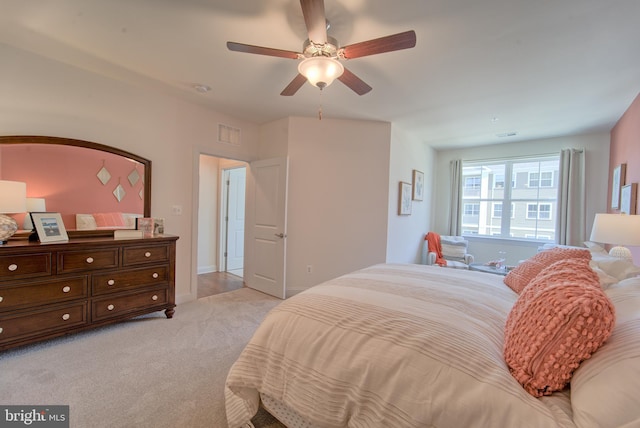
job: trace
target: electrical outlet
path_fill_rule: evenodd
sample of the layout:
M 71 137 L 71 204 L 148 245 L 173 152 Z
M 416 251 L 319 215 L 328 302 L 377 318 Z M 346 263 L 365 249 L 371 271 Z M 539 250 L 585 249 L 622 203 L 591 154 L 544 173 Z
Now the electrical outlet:
M 174 205 L 172 208 L 173 215 L 180 216 L 178 215 L 182 215 L 182 206 L 180 205 Z
M 312 273 L 313 268 L 312 265 L 307 265 L 306 269 L 308 274 Z

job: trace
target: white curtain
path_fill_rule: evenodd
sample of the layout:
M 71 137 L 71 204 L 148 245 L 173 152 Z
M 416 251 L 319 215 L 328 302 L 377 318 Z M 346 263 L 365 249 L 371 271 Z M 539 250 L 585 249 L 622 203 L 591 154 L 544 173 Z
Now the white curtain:
M 586 236 L 586 196 L 585 173 L 585 154 L 583 149 L 563 149 L 560 154 L 560 175 L 558 185 L 558 208 L 556 228 L 557 234 L 557 243 L 565 245 L 582 246 Z
M 456 236 L 461 234 L 461 192 L 462 170 L 462 160 L 453 160 L 450 164 L 450 180 L 451 186 L 450 193 L 451 197 L 450 202 L 448 233 L 450 235 Z

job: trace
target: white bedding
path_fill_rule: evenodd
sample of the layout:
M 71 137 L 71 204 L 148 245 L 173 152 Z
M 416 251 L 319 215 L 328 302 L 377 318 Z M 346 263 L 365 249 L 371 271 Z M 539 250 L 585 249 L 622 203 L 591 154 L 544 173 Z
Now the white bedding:
M 510 374 L 502 355 L 505 319 L 518 296 L 504 284 L 501 276 L 432 266 L 384 264 L 364 269 L 316 286 L 285 301 L 270 312 L 230 371 L 225 390 L 229 426 L 233 428 L 247 424 L 258 409 L 260 392 L 281 401 L 318 427 L 574 427 L 568 391 L 537 399 L 528 394 Z

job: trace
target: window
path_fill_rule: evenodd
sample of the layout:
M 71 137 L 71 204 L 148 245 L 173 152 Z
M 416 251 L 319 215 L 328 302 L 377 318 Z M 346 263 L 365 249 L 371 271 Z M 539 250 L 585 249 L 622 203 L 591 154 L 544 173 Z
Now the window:
M 542 187 L 553 187 L 553 171 L 547 171 L 545 172 L 533 172 L 529 173 L 529 188 Z
M 464 185 L 465 189 L 474 190 L 480 189 L 481 179 L 481 177 L 465 177 L 464 181 Z
M 527 219 L 532 219 L 551 220 L 551 204 L 545 203 L 538 204 L 527 204 Z
M 478 204 L 464 204 L 464 215 L 476 216 L 479 215 L 480 211 L 480 205 Z
M 520 239 L 555 240 L 555 207 L 557 203 L 557 179 L 559 168 L 559 156 L 543 156 L 534 158 L 517 158 L 493 160 L 479 162 L 463 161 L 462 200 L 463 207 L 461 221 L 463 234 L 481 236 Z M 517 188 L 516 183 L 522 183 Z

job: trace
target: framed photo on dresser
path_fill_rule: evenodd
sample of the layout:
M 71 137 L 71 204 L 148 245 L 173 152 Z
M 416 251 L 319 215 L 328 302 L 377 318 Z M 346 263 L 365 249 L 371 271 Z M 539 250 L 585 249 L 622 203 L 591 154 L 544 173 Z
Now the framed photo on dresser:
M 68 241 L 68 236 L 62 219 L 60 213 L 46 212 L 32 212 L 30 215 L 38 237 L 38 240 L 43 243 L 54 242 Z

